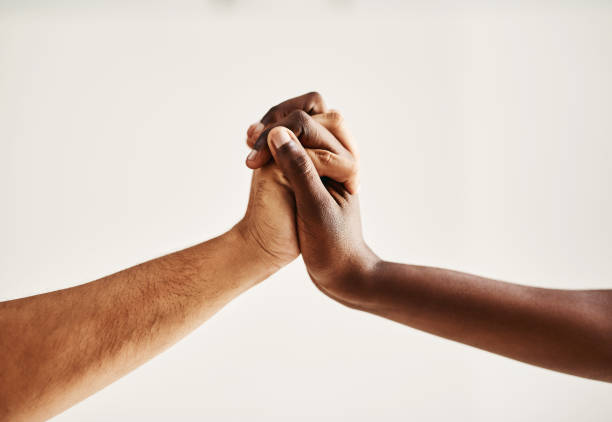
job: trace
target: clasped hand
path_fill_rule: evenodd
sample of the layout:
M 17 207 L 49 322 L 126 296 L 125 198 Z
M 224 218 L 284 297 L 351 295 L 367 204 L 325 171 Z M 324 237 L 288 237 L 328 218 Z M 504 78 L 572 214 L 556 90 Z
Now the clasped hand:
M 366 245 L 362 237 L 358 196 L 358 154 L 352 137 L 346 127 L 343 117 L 338 111 L 328 110 L 320 94 L 310 93 L 286 101 L 270 109 L 259 122 L 250 126 L 247 132 L 247 145 L 252 148 L 245 165 L 254 170 L 247 212 L 238 226 L 248 242 L 260 250 L 259 256 L 278 269 L 295 259 L 301 252 L 309 274 L 316 286 L 329 296 L 350 306 L 365 297 L 366 279 L 363 274 L 376 265 L 378 258 Z

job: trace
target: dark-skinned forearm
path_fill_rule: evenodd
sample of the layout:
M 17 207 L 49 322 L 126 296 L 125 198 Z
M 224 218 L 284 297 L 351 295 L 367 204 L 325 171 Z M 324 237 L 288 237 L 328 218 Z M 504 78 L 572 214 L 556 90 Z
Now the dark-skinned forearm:
M 507 283 L 449 270 L 399 264 L 381 261 L 366 276 L 362 284 L 367 286 L 367 293 L 360 302 L 354 302 L 350 306 L 379 315 L 430 333 L 538 366 L 579 376 L 612 382 L 612 290 L 590 290 L 576 291 L 539 288 Z
M 320 177 L 313 162 L 293 132 L 285 128 L 274 128 L 269 134 L 268 145 L 275 160 L 294 192 L 297 212 L 297 225 L 301 251 L 311 279 L 324 292 L 334 299 L 348 306 L 377 314 L 428 332 L 535 365 L 585 377 L 612 382 L 612 291 L 572 291 L 536 288 L 506 283 L 446 270 L 382 262 L 363 242 L 358 197 L 336 181 Z

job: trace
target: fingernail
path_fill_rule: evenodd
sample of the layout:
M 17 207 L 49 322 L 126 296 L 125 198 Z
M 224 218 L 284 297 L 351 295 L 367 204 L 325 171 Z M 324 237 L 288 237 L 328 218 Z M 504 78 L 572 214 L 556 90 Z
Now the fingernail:
M 291 138 L 288 133 L 287 130 L 277 130 L 271 133 L 271 142 L 275 148 L 276 149 L 278 149 L 283 145 L 287 143 L 292 141 Z
M 261 122 L 257 122 L 250 125 L 247 131 L 247 136 L 249 137 L 254 136 L 259 133 L 263 130 L 264 126 Z
M 247 160 L 249 161 L 253 161 L 256 156 L 258 152 L 258 151 L 254 149 L 253 148 L 249 154 L 248 153 Z

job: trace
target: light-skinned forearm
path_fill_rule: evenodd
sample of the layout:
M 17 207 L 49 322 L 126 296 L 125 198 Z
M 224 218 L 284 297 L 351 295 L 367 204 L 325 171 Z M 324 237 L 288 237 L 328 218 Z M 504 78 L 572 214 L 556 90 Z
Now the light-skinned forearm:
M 427 332 L 541 367 L 589 378 L 612 382 L 612 290 L 575 291 L 539 288 L 507 283 L 449 270 L 392 263 L 380 261 L 365 276 L 366 293 L 361 300 L 347 305 L 379 315 Z
M 114 381 L 159 353 L 197 327 L 235 297 L 275 271 L 261 258 L 237 226 L 222 236 L 192 247 L 136 266 L 101 279 L 72 288 L 0 303 L 0 420 L 42 420 L 58 413 Z

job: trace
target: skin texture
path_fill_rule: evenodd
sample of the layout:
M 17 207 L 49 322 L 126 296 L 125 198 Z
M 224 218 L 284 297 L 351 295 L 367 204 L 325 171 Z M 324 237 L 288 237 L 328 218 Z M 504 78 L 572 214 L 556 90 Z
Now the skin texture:
M 184 250 L 136 266 L 96 281 L 72 288 L 0 303 L 0 421 L 44 420 L 62 411 L 119 378 L 167 348 L 205 321 L 233 298 L 272 274 L 277 266 L 268 262 L 268 257 L 254 240 L 243 237 L 244 229 L 239 225 L 222 236 Z M 234 265 L 237 253 L 243 258 L 240 266 Z
M 266 278 L 300 255 L 296 228 L 294 195 L 282 173 L 273 162 L 260 165 L 253 173 L 249 201 L 244 218 L 228 232 L 216 238 L 184 250 L 147 262 L 95 281 L 71 288 L 0 303 L 0 421 L 32 421 L 48 419 L 101 389 L 163 351 L 200 325 L 234 298 Z M 314 118 L 302 118 L 303 128 L 310 128 L 316 124 L 316 130 L 302 130 L 304 144 L 316 146 L 318 152 L 312 152 L 314 158 L 326 152 L 344 157 L 342 162 L 331 159 L 321 164 L 321 169 L 346 181 L 356 173 L 356 162 L 342 145 L 343 127 L 339 114 L 330 113 Z M 249 139 L 261 134 L 250 128 Z M 241 257 L 240 265 L 236 265 L 236 255 Z M 271 116 L 265 120 L 274 124 Z
M 332 298 L 350 307 L 372 313 L 427 332 L 544 368 L 612 383 L 612 290 L 576 291 L 538 288 L 503 282 L 447 270 L 386 262 L 377 257 L 364 242 L 361 231 L 358 196 L 350 192 L 341 184 L 319 176 L 312 161 L 296 137 L 288 128 L 277 127 L 269 132 L 268 143 L 275 161 L 283 172 L 295 194 L 298 234 L 301 251 L 310 276 L 315 285 Z

